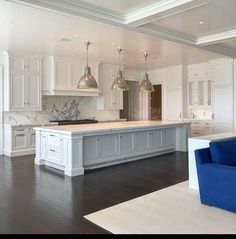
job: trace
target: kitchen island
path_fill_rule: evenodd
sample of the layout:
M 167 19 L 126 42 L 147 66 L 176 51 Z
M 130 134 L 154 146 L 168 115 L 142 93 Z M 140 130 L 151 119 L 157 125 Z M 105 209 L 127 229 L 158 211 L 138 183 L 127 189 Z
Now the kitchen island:
M 188 148 L 188 138 L 190 131 L 190 122 L 160 121 L 133 121 L 131 122 L 123 122 L 103 123 L 83 125 L 71 125 L 63 126 L 43 127 L 35 128 L 36 134 L 36 153 L 35 164 L 40 165 L 46 165 L 64 171 L 65 175 L 72 177 L 84 174 L 84 170 L 97 168 L 146 158 L 172 152 L 179 151 L 187 152 Z

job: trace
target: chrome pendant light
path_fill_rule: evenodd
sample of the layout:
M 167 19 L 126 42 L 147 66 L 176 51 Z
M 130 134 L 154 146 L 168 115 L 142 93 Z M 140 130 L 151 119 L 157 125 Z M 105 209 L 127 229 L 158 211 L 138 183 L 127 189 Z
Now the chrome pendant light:
M 88 64 L 88 47 L 90 46 L 91 42 L 87 41 L 86 40 L 85 45 L 87 49 L 87 64 L 84 71 L 84 74 L 79 81 L 77 88 L 80 89 L 98 89 L 98 87 L 97 83 L 95 79 L 91 73 L 91 69 Z
M 145 59 L 145 71 L 144 78 L 139 87 L 139 91 L 142 92 L 153 92 L 155 91 L 153 86 L 151 82 L 149 80 L 149 76 L 147 72 L 147 59 L 148 55 L 145 51 L 144 55 Z
M 121 52 L 124 50 L 120 48 L 118 48 L 117 51 L 119 55 L 119 72 L 117 77 L 113 83 L 111 89 L 112 90 L 116 90 L 129 91 L 129 86 L 127 82 L 124 78 L 123 76 L 123 72 L 121 70 L 121 59 L 120 61 Z

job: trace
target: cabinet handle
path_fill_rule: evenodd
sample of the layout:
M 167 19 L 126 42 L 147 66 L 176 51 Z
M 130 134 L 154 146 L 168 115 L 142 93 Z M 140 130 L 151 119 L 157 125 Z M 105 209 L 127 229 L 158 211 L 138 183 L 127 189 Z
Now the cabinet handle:
M 215 119 L 215 116 L 213 112 L 212 117 L 212 119 Z
M 50 150 L 51 152 L 55 152 L 55 150 L 51 149 Z
M 51 137 L 55 137 L 55 135 L 51 134 L 50 135 Z
M 23 129 L 18 129 L 20 130 L 16 130 L 16 132 L 23 132 L 25 130 Z
M 20 135 L 15 135 L 17 136 L 24 137 L 26 135 L 24 134 L 18 134 Z

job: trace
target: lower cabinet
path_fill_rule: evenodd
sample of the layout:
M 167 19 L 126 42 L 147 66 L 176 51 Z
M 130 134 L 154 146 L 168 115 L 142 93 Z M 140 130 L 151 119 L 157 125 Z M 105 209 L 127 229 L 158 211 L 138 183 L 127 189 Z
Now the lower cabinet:
M 167 129 L 148 131 L 147 130 L 136 132 L 131 133 L 109 134 L 101 136 L 90 136 L 84 137 L 83 144 L 83 152 L 84 166 L 90 166 L 99 164 L 107 162 L 108 163 L 117 160 L 127 158 L 137 157 L 149 155 L 163 151 L 170 150 L 176 150 L 176 132 L 175 128 L 172 129 Z
M 26 155 L 35 154 L 35 150 L 36 140 L 35 133 L 32 127 L 20 126 L 13 126 L 5 125 L 4 128 L 4 155 L 11 157 L 21 156 Z

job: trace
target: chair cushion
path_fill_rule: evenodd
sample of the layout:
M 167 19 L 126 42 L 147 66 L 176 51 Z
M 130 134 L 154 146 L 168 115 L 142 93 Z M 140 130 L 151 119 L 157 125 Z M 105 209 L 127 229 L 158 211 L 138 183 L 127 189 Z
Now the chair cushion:
M 210 144 L 210 148 L 212 160 L 213 163 L 217 164 L 221 164 L 231 166 L 236 166 L 236 138 L 232 138 L 234 139 L 229 139 L 220 141 L 212 142 Z

